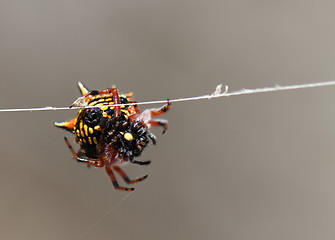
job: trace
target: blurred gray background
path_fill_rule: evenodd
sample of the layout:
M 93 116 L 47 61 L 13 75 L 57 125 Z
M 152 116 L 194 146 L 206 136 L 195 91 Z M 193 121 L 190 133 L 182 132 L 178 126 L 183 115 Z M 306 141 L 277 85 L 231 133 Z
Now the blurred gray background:
M 161 136 L 161 129 L 153 130 L 159 140 L 157 146 L 149 146 L 139 160 L 153 160 L 151 165 L 142 167 L 129 165 L 125 170 L 133 177 L 149 174 L 149 179 L 136 185 L 136 191 L 118 205 L 127 194 L 114 189 L 104 169 L 89 169 L 73 160 L 63 140 L 64 135 L 74 139 L 69 133 L 52 126 L 53 122 L 70 119 L 76 115 L 76 111 L 56 111 L 24 113 L 0 113 L 1 151 L 0 185 L 0 239 L 138 239 L 227 239 L 231 240 L 300 239 L 335 239 L 335 87 L 318 88 L 232 97 L 174 104 L 171 111 L 163 117 L 169 120 L 170 128 L 166 135 Z M 44 106 L 69 106 L 79 95 L 75 82 L 81 81 L 93 90 L 111 87 L 114 83 L 123 92 L 134 91 L 136 101 L 142 101 L 194 96 L 212 93 L 218 83 L 228 85 L 231 91 L 240 89 L 327 81 L 335 79 L 335 3 L 331 1 L 270 1 L 122 0 L 73 1 L 17 0 L 0 0 L 0 108 L 20 108 Z

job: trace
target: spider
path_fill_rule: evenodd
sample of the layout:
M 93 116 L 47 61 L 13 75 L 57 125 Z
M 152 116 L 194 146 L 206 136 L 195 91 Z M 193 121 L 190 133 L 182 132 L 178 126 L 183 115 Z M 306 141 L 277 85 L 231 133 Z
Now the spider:
M 115 189 L 127 191 L 132 191 L 135 189 L 119 186 L 115 176 L 113 170 L 119 174 L 127 184 L 132 184 L 146 179 L 148 175 L 143 176 L 139 178 L 131 180 L 119 165 L 124 162 L 128 162 L 140 165 L 148 165 L 151 161 L 138 161 L 134 159 L 139 156 L 148 144 L 150 139 L 155 146 L 156 142 L 156 137 L 148 130 L 152 126 L 159 126 L 163 127 L 163 135 L 167 129 L 167 120 L 159 119 L 152 119 L 153 116 L 158 116 L 168 111 L 171 105 L 169 100 L 166 105 L 158 109 L 147 109 L 141 113 L 134 100 L 132 102 L 132 93 L 124 94 L 119 94 L 118 90 L 114 87 L 103 90 L 93 90 L 89 91 L 81 82 L 77 83 L 82 96 L 75 101 L 70 107 L 99 106 L 95 108 L 88 108 L 80 109 L 75 119 L 67 121 L 54 123 L 55 126 L 62 128 L 73 133 L 76 137 L 76 141 L 80 146 L 79 152 L 75 152 L 68 139 L 64 136 L 64 140 L 76 161 L 89 164 L 87 166 L 104 167 L 111 180 Z M 118 106 L 107 106 L 113 104 L 121 104 Z M 122 105 L 122 104 L 133 103 L 133 105 Z

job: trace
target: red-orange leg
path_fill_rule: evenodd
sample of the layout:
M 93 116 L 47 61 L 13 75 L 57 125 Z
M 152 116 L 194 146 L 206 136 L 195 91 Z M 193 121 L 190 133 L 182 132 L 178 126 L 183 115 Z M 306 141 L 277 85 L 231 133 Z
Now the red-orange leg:
M 158 126 L 163 127 L 163 133 L 162 131 L 163 135 L 167 130 L 168 125 L 168 121 L 163 119 L 152 119 L 154 120 L 150 120 L 149 123 L 152 126 Z
M 128 103 L 135 103 L 135 105 L 131 105 L 134 107 L 136 113 L 139 114 L 140 114 L 140 110 L 136 104 L 136 102 L 135 101 L 131 101 Z
M 113 101 L 115 104 L 119 104 L 121 103 L 120 100 L 119 94 L 117 89 L 115 88 L 111 88 L 113 89 L 110 89 L 111 94 L 112 92 Z M 114 117 L 117 117 L 121 115 L 121 106 L 115 106 L 114 111 Z
M 104 166 L 104 162 L 98 159 L 84 158 L 79 157 L 77 153 L 74 150 L 66 137 L 64 137 L 65 143 L 66 143 L 74 158 L 76 160 L 79 162 L 84 162 L 92 165 L 96 167 L 102 167 Z
M 105 167 L 106 171 L 110 178 L 115 189 L 126 191 L 133 191 L 136 189 L 132 188 L 128 188 L 119 186 L 119 185 L 114 174 L 110 165 L 111 164 L 106 164 Z
M 147 175 L 146 175 L 142 177 L 132 180 L 130 180 L 128 176 L 126 174 L 119 166 L 115 165 L 113 165 L 114 170 L 122 177 L 127 184 L 131 184 L 142 181 L 143 180 L 147 178 L 149 176 Z
M 167 112 L 171 107 L 171 102 L 170 104 L 169 100 L 167 100 L 167 104 L 162 107 L 159 109 L 149 109 L 151 116 L 159 116 Z

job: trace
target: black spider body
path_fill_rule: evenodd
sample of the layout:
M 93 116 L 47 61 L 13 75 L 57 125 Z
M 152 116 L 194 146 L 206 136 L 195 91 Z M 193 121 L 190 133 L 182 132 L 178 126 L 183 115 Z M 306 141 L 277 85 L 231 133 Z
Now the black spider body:
M 128 120 L 122 114 L 120 117 L 114 118 L 109 121 L 107 125 L 106 134 L 107 135 L 103 137 L 105 141 L 112 144 L 117 151 L 120 156 L 127 158 L 131 161 L 136 157 L 140 156 L 144 148 L 148 145 L 149 141 L 148 132 L 147 127 L 139 121 L 132 122 Z M 129 137 L 127 140 L 127 136 Z
M 150 118 L 153 116 L 158 116 L 168 111 L 170 107 L 170 103 L 159 109 L 149 109 L 141 113 L 135 102 L 131 100 L 132 93 L 120 95 L 116 88 L 88 91 L 81 83 L 77 83 L 83 95 L 83 97 L 77 99 L 72 106 L 87 107 L 93 107 L 79 110 L 76 118 L 69 121 L 54 124 L 58 126 L 74 133 L 76 137 L 76 141 L 80 146 L 79 152 L 75 152 L 66 137 L 65 139 L 66 143 L 70 149 L 75 159 L 80 162 L 84 162 L 97 167 L 101 167 L 105 166 L 107 172 L 110 177 L 115 188 L 128 191 L 135 190 L 131 188 L 120 187 L 117 182 L 113 173 L 112 168 L 119 173 L 122 178 L 128 183 L 134 183 L 145 179 L 147 176 L 133 180 L 130 180 L 117 164 L 128 161 L 136 164 L 145 165 L 151 162 L 147 161 L 142 162 L 134 160 L 135 157 L 139 157 L 144 149 L 148 144 L 150 139 L 156 145 L 155 136 L 148 130 L 152 126 L 160 126 L 164 127 L 164 133 L 167 127 L 167 120 L 154 120 Z

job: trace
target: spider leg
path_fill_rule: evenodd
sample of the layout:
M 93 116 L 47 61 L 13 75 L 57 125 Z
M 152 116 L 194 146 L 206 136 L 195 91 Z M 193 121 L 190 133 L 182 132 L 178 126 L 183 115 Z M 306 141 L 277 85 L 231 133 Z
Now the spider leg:
M 116 88 L 113 88 L 109 90 L 111 91 L 114 104 L 119 104 L 121 103 L 118 91 Z M 121 106 L 115 106 L 114 111 L 114 117 L 117 117 L 121 115 Z
M 163 119 L 153 119 L 155 120 L 150 120 L 149 123 L 151 126 L 159 126 L 163 127 L 163 131 L 162 134 L 166 133 L 168 125 L 168 121 Z
M 102 167 L 104 166 L 104 162 L 98 159 L 83 158 L 78 156 L 78 155 L 74 150 L 66 137 L 64 137 L 65 143 L 66 143 L 74 158 L 76 160 L 79 162 L 84 162 L 92 165 L 96 167 Z
M 141 161 L 131 160 L 130 162 L 134 164 L 143 165 L 148 165 L 152 162 L 150 160 L 146 161 Z
M 127 191 L 133 191 L 136 189 L 132 188 L 120 187 L 113 172 L 111 167 L 110 164 L 106 164 L 105 168 L 107 173 L 109 176 L 115 189 Z
M 158 109 L 150 109 L 146 110 L 149 111 L 151 116 L 159 116 L 167 112 L 171 107 L 171 102 L 170 104 L 169 100 L 167 100 L 167 104 L 162 107 Z
M 148 132 L 148 136 L 152 142 L 154 146 L 155 145 L 156 145 L 157 142 L 156 139 L 155 135 L 153 134 L 149 131 Z
M 132 180 L 130 180 L 128 176 L 126 174 L 119 166 L 115 165 L 113 165 L 114 170 L 122 177 L 127 184 L 132 184 L 143 180 L 147 178 L 149 176 L 147 175 L 146 175 L 142 177 Z
M 157 109 L 148 109 L 146 110 L 136 117 L 136 121 L 137 120 L 143 121 L 145 124 L 149 124 L 153 126 L 162 126 L 163 128 L 163 134 L 165 133 L 167 129 L 167 125 L 168 125 L 166 120 L 158 119 L 151 119 L 151 117 L 154 117 L 159 116 L 165 113 L 171 108 L 171 104 L 168 99 L 168 103 L 162 107 Z

